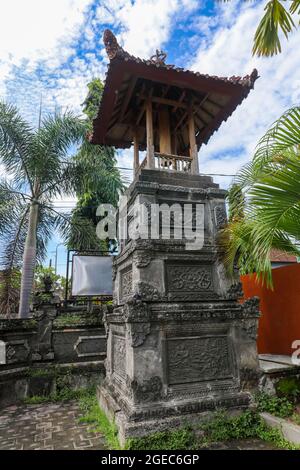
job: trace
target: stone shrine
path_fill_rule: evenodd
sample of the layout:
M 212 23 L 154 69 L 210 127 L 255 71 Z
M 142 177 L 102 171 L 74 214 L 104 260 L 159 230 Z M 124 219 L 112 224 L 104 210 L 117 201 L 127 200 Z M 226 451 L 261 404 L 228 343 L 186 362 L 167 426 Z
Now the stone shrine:
M 107 29 L 104 34 L 104 41 L 110 61 L 102 99 L 91 138 L 91 143 L 126 148 L 134 146 L 134 181 L 128 189 L 124 221 L 129 234 L 120 244 L 120 252 L 114 259 L 114 310 L 105 317 L 108 338 L 106 368 L 106 378 L 98 391 L 100 405 L 118 427 L 120 441 L 200 420 L 219 407 L 234 410 L 247 408 L 251 401 L 251 387 L 255 386 L 258 376 L 258 360 L 256 346 L 256 336 L 259 311 L 257 298 L 249 299 L 242 304 L 239 300 L 243 295 L 240 282 L 227 278 L 215 237 L 226 222 L 225 193 L 210 177 L 199 174 L 198 151 L 250 92 L 257 77 L 256 69 L 247 77 L 219 78 L 189 71 L 165 64 L 166 55 L 158 50 L 148 61 L 133 57 L 121 48 L 113 34 Z M 182 208 L 183 214 L 186 206 L 190 207 L 190 225 L 197 229 L 197 208 L 201 207 L 202 223 L 196 233 L 201 243 L 194 246 L 185 236 L 183 218 L 174 213 Z M 157 218 L 158 228 L 154 235 L 151 229 L 157 209 L 168 219 Z M 147 155 L 140 164 L 139 152 L 145 150 Z M 164 219 L 169 222 L 169 232 L 164 230 Z M 142 217 L 136 211 L 143 206 Z

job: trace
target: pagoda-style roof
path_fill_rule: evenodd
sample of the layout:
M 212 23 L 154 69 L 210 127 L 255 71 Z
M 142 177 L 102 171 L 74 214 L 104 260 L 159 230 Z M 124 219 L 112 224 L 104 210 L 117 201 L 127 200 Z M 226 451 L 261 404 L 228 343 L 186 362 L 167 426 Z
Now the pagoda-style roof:
M 258 74 L 255 68 L 250 75 L 243 77 L 233 76 L 229 78 L 213 76 L 183 69 L 165 63 L 166 54 L 159 51 L 147 61 L 133 56 L 126 52 L 119 44 L 111 31 L 107 30 L 104 33 L 104 42 L 110 62 L 108 68 L 103 94 L 97 117 L 93 122 L 93 134 L 90 141 L 95 144 L 109 145 L 119 148 L 128 148 L 132 145 L 134 132 L 138 132 L 139 150 L 145 150 L 146 146 L 145 102 L 151 98 L 153 105 L 153 120 L 154 146 L 158 146 L 158 138 L 155 133 L 158 128 L 159 108 L 166 105 L 170 110 L 171 127 L 177 135 L 182 156 L 189 145 L 189 139 L 186 125 L 191 109 L 194 117 L 196 138 L 198 150 L 202 143 L 206 143 L 211 136 L 247 96 L 253 87 Z

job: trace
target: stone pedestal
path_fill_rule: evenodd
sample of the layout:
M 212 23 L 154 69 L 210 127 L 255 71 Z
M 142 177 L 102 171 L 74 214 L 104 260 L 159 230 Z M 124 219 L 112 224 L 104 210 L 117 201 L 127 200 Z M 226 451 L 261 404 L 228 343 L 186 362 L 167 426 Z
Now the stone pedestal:
M 243 304 L 238 301 L 242 296 L 241 283 L 228 280 L 218 253 L 215 236 L 226 220 L 225 203 L 225 193 L 208 177 L 174 173 L 154 170 L 143 170 L 128 191 L 128 224 L 136 224 L 133 214 L 136 202 L 150 208 L 151 204 L 204 204 L 204 246 L 196 250 L 187 249 L 186 240 L 168 238 L 127 240 L 114 263 L 114 293 L 115 309 L 105 317 L 108 337 L 105 383 L 98 390 L 99 404 L 117 424 L 121 443 L 129 438 L 200 420 L 218 408 L 241 409 L 249 406 L 251 395 L 249 391 L 258 379 L 258 361 L 256 347 L 256 333 L 259 314 L 257 298 L 250 299 Z

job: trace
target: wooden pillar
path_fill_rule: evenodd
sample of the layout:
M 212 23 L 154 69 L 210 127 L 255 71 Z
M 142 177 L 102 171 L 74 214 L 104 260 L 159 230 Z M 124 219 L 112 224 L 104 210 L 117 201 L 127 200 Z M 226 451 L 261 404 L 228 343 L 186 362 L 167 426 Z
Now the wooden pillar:
M 139 168 L 139 147 L 138 134 L 136 129 L 134 129 L 133 133 L 134 151 L 134 173 L 135 175 Z
M 159 126 L 159 137 L 160 153 L 167 154 L 171 154 L 171 145 L 170 124 L 169 111 L 167 107 L 165 106 L 166 107 L 161 107 L 159 110 L 158 116 Z
M 199 174 L 198 155 L 196 140 L 195 131 L 195 126 L 193 113 L 191 108 L 189 111 L 188 122 L 189 139 L 190 147 L 190 156 L 192 160 L 192 164 L 191 166 L 193 175 L 194 174 Z
M 152 102 L 149 98 L 146 102 L 146 122 L 147 144 L 147 168 L 152 169 L 150 168 L 154 168 L 154 155 L 153 134 L 153 127 L 152 106 Z

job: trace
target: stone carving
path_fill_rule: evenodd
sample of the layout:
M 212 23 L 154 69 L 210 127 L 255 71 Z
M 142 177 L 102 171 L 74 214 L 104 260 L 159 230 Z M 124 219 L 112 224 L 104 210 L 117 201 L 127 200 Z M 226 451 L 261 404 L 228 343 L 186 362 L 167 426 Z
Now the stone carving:
M 212 290 L 212 276 L 210 268 L 201 266 L 186 265 L 182 266 L 176 265 L 167 265 L 167 269 L 168 289 L 169 292 L 176 292 L 181 291 L 186 292 L 203 291 L 207 291 Z
M 146 338 L 146 336 L 150 334 L 150 323 L 132 323 L 131 326 L 131 346 L 133 347 L 137 347 L 143 344 Z
M 255 317 L 254 319 L 250 318 L 252 319 L 242 319 L 240 324 L 242 329 L 248 337 L 255 341 L 256 341 L 257 337 L 258 321 Z
M 205 337 L 168 339 L 167 344 L 168 381 L 170 385 L 174 384 L 198 382 L 206 380 L 221 379 L 232 375 L 232 368 L 230 362 L 228 346 L 228 341 L 226 337 L 218 336 L 220 337 Z
M 153 376 L 148 380 L 144 380 L 141 384 L 135 380 L 132 381 L 130 385 L 133 393 L 134 399 L 138 402 L 144 402 L 142 403 L 157 401 L 162 398 L 162 388 L 163 388 L 161 379 L 157 376 Z
M 13 341 L 8 341 L 6 344 L 6 364 L 9 364 L 21 362 L 25 362 L 28 358 L 30 351 L 29 345 L 27 340 L 11 340 Z
M 112 367 L 113 373 L 114 373 L 122 379 L 125 380 L 126 376 L 125 372 L 126 364 L 126 357 L 125 338 L 121 336 L 114 334 L 113 333 L 112 340 L 113 347 L 112 356 Z
M 250 316 L 253 315 L 258 317 L 259 315 L 259 297 L 253 296 L 255 297 L 253 297 L 246 299 L 242 305 L 243 309 L 245 314 Z
M 214 209 L 215 215 L 215 219 L 216 227 L 219 229 L 223 228 L 226 225 L 227 221 L 227 216 L 226 211 L 224 205 L 217 205 Z
M 148 283 L 143 282 L 139 282 L 137 285 L 137 294 L 141 296 L 139 297 L 144 300 L 152 301 L 156 300 L 157 301 L 161 299 L 161 294 L 156 287 Z
M 117 273 L 117 267 L 115 263 L 116 262 L 113 262 L 112 267 L 112 277 L 113 281 L 115 281 Z
M 233 300 L 242 298 L 244 294 L 243 291 L 242 284 L 241 282 L 237 282 L 237 283 L 232 284 L 226 293 L 226 298 L 229 300 Z
M 147 267 L 150 263 L 152 258 L 151 254 L 146 252 L 138 252 L 134 254 L 133 260 L 137 268 L 143 268 Z
M 133 321 L 142 322 L 147 322 L 149 319 L 149 313 L 148 309 L 147 304 L 141 301 L 139 296 L 135 293 L 134 295 L 131 299 L 127 301 L 123 308 L 124 316 L 125 320 L 129 322 Z
M 122 297 L 124 297 L 130 295 L 132 292 L 132 271 L 131 269 L 127 271 L 126 271 L 121 274 L 121 281 Z
M 74 349 L 78 357 L 105 356 L 106 354 L 102 352 L 105 348 L 103 343 L 106 343 L 106 336 L 100 335 L 95 336 L 79 336 L 75 344 L 74 345 Z

